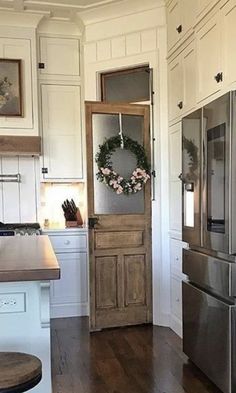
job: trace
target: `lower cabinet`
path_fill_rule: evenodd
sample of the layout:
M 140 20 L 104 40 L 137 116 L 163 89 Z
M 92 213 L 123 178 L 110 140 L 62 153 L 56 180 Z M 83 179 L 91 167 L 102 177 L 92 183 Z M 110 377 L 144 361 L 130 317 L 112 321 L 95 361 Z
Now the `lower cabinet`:
M 89 311 L 88 286 L 88 263 L 87 240 L 87 235 L 86 231 L 81 232 L 78 230 L 66 230 L 58 232 L 58 231 L 47 233 L 48 234 L 57 257 L 61 271 L 61 276 L 60 280 L 52 281 L 51 283 L 50 304 L 51 318 L 57 318 L 88 315 Z
M 180 240 L 172 238 L 170 238 L 170 251 L 171 273 L 171 278 L 170 282 L 171 292 L 171 310 L 170 327 L 182 338 L 182 280 L 185 279 L 185 275 L 182 274 L 182 251 L 185 246 L 186 248 L 186 243 L 184 243 Z

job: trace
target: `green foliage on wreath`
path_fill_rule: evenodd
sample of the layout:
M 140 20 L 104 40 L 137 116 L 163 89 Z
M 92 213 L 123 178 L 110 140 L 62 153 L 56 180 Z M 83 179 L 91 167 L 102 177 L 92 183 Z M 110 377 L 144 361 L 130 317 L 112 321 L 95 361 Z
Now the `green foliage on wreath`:
M 137 162 L 137 166 L 135 170 L 134 170 L 130 179 L 125 179 L 114 171 L 111 158 L 116 149 L 121 147 L 121 139 L 119 135 L 107 139 L 102 145 L 99 145 L 99 151 L 96 155 L 95 160 L 98 166 L 97 179 L 101 182 L 105 183 L 109 187 L 118 194 L 122 194 L 128 195 L 133 194 L 141 190 L 146 183 L 150 177 L 150 166 L 146 155 L 145 150 L 139 143 L 124 135 L 123 138 L 124 145 L 124 149 L 129 150 L 136 156 Z

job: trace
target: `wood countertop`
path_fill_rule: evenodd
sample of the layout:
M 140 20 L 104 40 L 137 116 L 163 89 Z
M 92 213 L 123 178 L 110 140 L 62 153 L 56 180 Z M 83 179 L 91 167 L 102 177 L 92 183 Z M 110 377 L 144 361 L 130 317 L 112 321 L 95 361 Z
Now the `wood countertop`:
M 43 236 L 22 236 L 0 237 L 0 282 L 29 281 L 55 280 L 60 278 L 60 269 L 48 236 L 41 235 Z

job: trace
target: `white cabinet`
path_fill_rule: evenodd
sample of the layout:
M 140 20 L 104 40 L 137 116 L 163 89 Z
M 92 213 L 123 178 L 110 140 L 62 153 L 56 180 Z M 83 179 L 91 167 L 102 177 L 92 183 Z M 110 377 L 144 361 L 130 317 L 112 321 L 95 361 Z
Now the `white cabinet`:
M 197 94 L 197 98 L 198 102 L 206 98 L 220 90 L 222 86 L 222 80 L 223 76 L 222 72 L 221 51 L 221 28 L 219 15 L 217 14 L 212 18 L 201 28 L 196 32 L 197 56 L 198 83 Z
M 167 7 L 167 21 L 168 47 L 168 51 L 171 51 L 181 40 L 184 36 L 186 38 L 187 33 L 192 31 L 195 20 L 196 14 L 196 0 L 172 0 Z
M 197 18 L 203 18 L 217 3 L 221 0 L 194 0 L 196 1 L 197 9 Z
M 236 0 L 230 0 L 221 10 L 222 31 L 223 65 L 223 75 L 226 86 L 236 81 L 236 53 L 235 49 L 236 35 Z
M 41 78 L 48 79 L 54 78 L 62 80 L 63 79 L 68 79 L 72 80 L 77 78 L 80 74 L 79 40 L 75 38 L 69 38 L 40 36 L 39 40 L 40 52 L 40 63 L 41 63 L 39 72 Z
M 180 0 L 172 0 L 172 1 L 167 8 L 167 22 L 168 30 L 167 28 L 168 40 L 168 50 L 175 46 L 180 39 L 180 35 L 182 30 L 180 14 L 181 13 L 180 8 Z
M 174 238 L 170 238 L 170 255 L 171 277 L 171 317 L 170 321 L 171 327 L 178 335 L 182 336 L 182 280 L 185 279 L 185 275 L 182 274 L 182 257 L 183 249 L 188 245 L 179 240 Z
M 15 116 L 8 117 L 0 116 L 0 135 L 38 135 L 38 111 L 36 69 L 34 73 L 32 68 L 37 66 L 34 57 L 34 53 L 32 48 L 34 47 L 32 39 L 10 38 L 0 38 L 0 58 L 13 59 L 17 59 L 21 60 L 22 103 L 23 111 L 22 117 L 13 117 Z M 1 75 L 2 78 L 7 75 Z M 11 79 L 10 77 L 10 82 L 14 82 Z
M 168 93 L 169 107 L 169 120 L 171 121 L 176 119 L 181 116 L 182 112 L 183 104 L 183 88 L 182 90 L 183 82 L 183 77 L 182 66 L 181 55 L 180 55 L 168 64 L 168 89 L 169 95 Z
M 170 231 L 181 234 L 182 228 L 182 185 L 180 180 L 178 177 L 181 171 L 181 121 L 170 128 L 169 139 L 169 164 L 170 162 L 169 171 L 169 177 L 170 181 L 169 186 L 170 194 Z
M 88 315 L 89 308 L 88 303 L 88 261 L 87 238 L 87 231 L 83 229 L 64 229 L 66 230 L 50 231 L 46 230 L 44 234 L 48 234 L 57 257 L 61 271 L 61 276 L 60 280 L 51 282 L 51 318 L 78 316 Z
M 195 43 L 191 42 L 188 46 L 184 48 L 180 54 L 175 58 L 169 62 L 168 69 L 169 112 L 169 121 L 171 122 L 177 119 L 182 117 L 184 113 L 193 109 L 196 104 L 196 58 Z
M 42 110 L 42 121 L 43 143 L 43 165 L 44 179 L 65 180 L 75 181 L 83 178 L 83 158 L 81 120 L 81 110 L 80 87 L 68 85 L 55 85 L 41 84 Z

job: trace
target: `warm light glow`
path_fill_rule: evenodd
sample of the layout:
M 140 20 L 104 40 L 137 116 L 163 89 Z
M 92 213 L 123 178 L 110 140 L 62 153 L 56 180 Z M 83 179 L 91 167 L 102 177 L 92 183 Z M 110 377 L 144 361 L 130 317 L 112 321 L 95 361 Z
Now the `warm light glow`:
M 184 193 L 184 207 L 185 211 L 184 214 L 184 218 L 185 220 L 184 225 L 188 227 L 194 227 L 194 192 L 185 190 Z
M 79 208 L 83 219 L 83 221 L 85 217 L 84 213 L 85 203 L 85 199 L 84 184 L 82 183 L 58 184 L 56 183 L 42 183 L 41 186 L 41 225 L 43 226 L 45 219 L 49 220 L 49 225 L 53 227 L 65 227 L 65 220 L 62 208 L 61 206 L 64 200 L 69 199 L 74 199 L 75 203 Z

